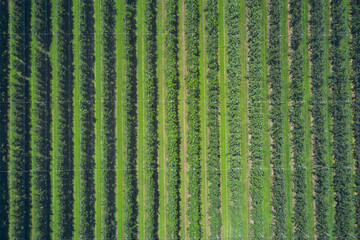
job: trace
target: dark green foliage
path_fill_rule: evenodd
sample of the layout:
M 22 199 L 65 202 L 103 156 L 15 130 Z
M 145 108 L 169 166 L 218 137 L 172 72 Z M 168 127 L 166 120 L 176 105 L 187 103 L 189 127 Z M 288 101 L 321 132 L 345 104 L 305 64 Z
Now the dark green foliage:
M 145 147 L 145 200 L 146 217 L 145 230 L 145 238 L 150 239 L 158 239 L 158 222 L 159 200 L 158 177 L 158 166 L 157 162 L 158 156 L 157 110 L 157 79 L 156 74 L 157 48 L 156 33 L 157 35 L 156 22 L 156 0 L 146 0 L 145 3 L 145 50 L 144 54 L 145 58 L 145 100 L 144 104 L 145 112 L 144 119 L 145 117 L 145 146 L 138 146 L 141 148 Z
M 218 26 L 219 22 L 218 5 L 218 0 L 208 0 L 206 7 L 206 27 L 207 41 L 206 45 L 207 57 L 207 69 L 208 67 L 207 78 L 208 83 L 207 90 L 207 101 L 208 106 L 207 113 L 209 137 L 207 168 L 208 173 L 207 178 L 209 185 L 208 195 L 210 206 L 208 210 L 208 214 L 210 217 L 210 230 L 211 234 L 210 238 L 220 238 L 221 234 L 221 215 L 220 211 L 221 205 L 220 182 L 221 181 L 220 170 L 220 128 L 219 117 L 220 113 L 219 92 L 219 81 L 218 44 L 219 46 L 218 39 L 219 31 Z
M 284 151 L 283 147 L 284 143 L 282 103 L 282 91 L 283 81 L 281 71 L 281 37 L 280 32 L 281 14 L 281 7 L 280 0 L 270 0 L 270 18 L 269 41 L 269 80 L 272 90 L 270 96 L 271 109 L 270 116 L 272 124 L 271 131 L 271 136 L 273 140 L 272 145 L 272 153 L 271 162 L 273 166 L 272 202 L 274 222 L 273 227 L 274 239 L 286 239 L 286 195 L 285 186 L 284 163 Z
M 180 142 L 179 115 L 178 110 L 179 77 L 178 66 L 178 5 L 176 0 L 166 0 L 166 35 L 165 46 L 166 68 L 166 78 L 165 82 L 166 90 L 166 100 L 165 104 L 166 112 L 165 118 L 166 126 L 166 135 L 167 139 L 166 148 L 166 170 L 168 202 L 167 211 L 166 235 L 168 239 L 179 239 L 180 223 L 180 164 L 179 150 Z
M 79 50 L 80 52 L 78 65 L 79 67 L 79 72 L 80 104 L 80 131 L 80 207 L 80 238 L 90 239 L 94 238 L 95 214 L 95 195 L 94 172 L 95 163 L 94 156 L 94 143 L 95 137 L 94 130 L 95 118 L 94 114 L 95 108 L 95 100 L 94 95 L 95 91 L 94 86 L 94 34 L 94 21 L 93 17 L 94 9 L 93 2 L 89 1 L 79 1 Z
M 116 239 L 116 196 L 115 192 L 116 182 L 116 172 L 115 168 L 116 156 L 116 144 L 115 113 L 116 97 L 115 93 L 116 89 L 116 62 L 115 45 L 116 41 L 115 28 L 116 23 L 115 20 L 116 15 L 115 2 L 114 0 L 103 0 L 101 10 L 102 32 L 103 33 L 101 47 L 102 45 L 102 70 L 101 75 L 102 89 L 102 119 L 101 124 L 102 134 L 102 167 L 103 171 L 101 181 L 102 179 L 102 184 L 101 188 L 102 192 L 101 196 L 102 214 L 101 213 L 102 238 L 107 239 Z
M 51 124 L 50 117 L 50 68 L 48 52 L 49 52 L 50 9 L 48 0 L 42 1 L 33 0 L 31 8 L 31 30 L 32 34 L 31 51 L 31 83 L 30 83 L 32 99 L 31 104 L 31 146 L 32 168 L 32 177 L 31 181 L 32 187 L 32 238 L 37 239 L 49 239 L 50 237 L 50 180 L 50 151 L 51 141 L 50 128 Z
M 54 113 L 53 121 L 57 123 L 54 127 L 57 141 L 53 153 L 53 158 L 56 159 L 56 165 L 52 167 L 56 171 L 55 178 L 57 195 L 55 196 L 56 200 L 54 206 L 57 211 L 53 213 L 57 215 L 55 224 L 57 230 L 55 235 L 57 239 L 71 239 L 73 235 L 73 204 L 74 202 L 73 171 L 68 171 L 74 168 L 73 157 L 74 157 L 73 150 L 73 104 L 71 100 L 73 99 L 73 70 L 72 38 L 71 34 L 72 28 L 72 5 L 71 0 L 58 0 L 52 7 L 56 14 L 56 21 L 53 21 L 53 26 L 57 28 L 57 35 L 53 42 L 53 50 L 56 57 L 52 64 L 53 68 L 53 77 L 57 83 L 55 98 L 53 98 L 54 106 Z
M 10 73 L 9 76 L 9 102 L 10 102 L 8 115 L 9 119 L 8 125 L 9 159 L 9 210 L 9 239 L 23 239 L 30 238 L 30 207 L 29 184 L 30 180 L 29 173 L 30 164 L 29 145 L 29 103 L 29 85 L 28 80 L 29 62 L 29 40 L 30 34 L 29 29 L 30 15 L 29 17 L 30 1 L 14 0 L 9 3 L 9 64 Z
M 293 174 L 294 190 L 295 194 L 294 213 L 295 237 L 302 239 L 306 237 L 308 228 L 307 209 L 307 202 L 306 193 L 307 189 L 306 178 L 306 167 L 304 151 L 305 147 L 305 130 L 303 117 L 304 85 L 303 83 L 304 79 L 304 61 L 303 54 L 301 51 L 301 43 L 303 38 L 302 11 L 302 1 L 292 0 L 290 2 L 290 28 L 292 29 L 291 42 L 291 62 L 290 73 L 292 78 L 291 81 L 291 99 L 292 103 L 291 120 L 293 126 L 292 135 L 292 144 L 294 167 Z
M 188 175 L 189 191 L 187 218 L 189 221 L 188 234 L 193 238 L 198 239 L 202 237 L 200 223 L 201 219 L 200 178 L 200 117 L 199 112 L 200 90 L 199 86 L 200 82 L 199 61 L 199 24 L 200 14 L 197 0 L 185 0 L 186 13 L 185 20 L 186 53 L 187 74 L 185 79 L 186 83 L 187 96 L 186 97 L 187 110 L 188 136 L 187 154 L 188 156 L 186 160 L 189 165 Z
M 261 89 L 262 67 L 261 61 L 262 55 L 262 51 L 260 43 L 260 0 L 247 0 L 248 12 L 248 43 L 249 51 L 248 50 L 249 61 L 249 132 L 251 136 L 250 143 L 250 147 L 251 175 L 250 180 L 251 186 L 250 190 L 252 201 L 252 207 L 251 214 L 253 222 L 251 226 L 255 239 L 259 239 L 264 236 L 263 215 L 263 202 L 264 198 L 263 193 L 264 176 L 263 163 L 263 117 L 261 111 Z
M 8 96 L 8 77 L 9 71 L 8 66 L 9 62 L 8 51 L 8 16 L 9 18 L 8 10 L 8 0 L 1 0 L 0 3 L 0 213 L 2 213 L 0 216 L 0 239 L 6 239 L 8 236 L 8 227 L 9 221 L 7 212 L 8 212 L 9 201 L 8 188 L 8 177 L 7 173 L 8 167 L 8 137 L 7 139 L 8 132 L 8 128 L 7 124 L 8 120 L 8 109 L 9 105 Z
M 240 62 L 241 60 L 239 55 L 240 49 L 240 6 L 238 0 L 228 0 L 226 3 L 226 22 L 228 31 L 227 36 L 228 40 L 227 45 L 227 74 L 228 88 L 226 98 L 226 103 L 228 111 L 228 118 L 227 116 L 229 133 L 227 141 L 228 143 L 228 147 L 227 156 L 229 164 L 228 170 L 228 181 L 230 193 L 230 199 L 232 203 L 229 210 L 231 227 L 230 237 L 237 238 L 241 237 L 241 209 L 242 189 L 240 175 L 241 163 L 240 148 L 241 138 L 240 103 L 240 88 L 241 84 L 240 71 Z
M 352 44 L 353 76 L 352 74 L 353 89 L 355 96 L 353 100 L 353 118 L 354 120 L 353 125 L 354 141 L 355 139 L 354 150 L 354 158 L 356 167 L 355 182 L 355 189 L 356 193 L 355 197 L 356 211 L 356 217 L 355 215 L 357 226 L 356 235 L 359 240 L 360 236 L 360 0 L 351 0 L 352 26 L 351 30 L 353 38 L 352 40 Z
M 330 176 L 331 172 L 329 168 L 329 162 L 327 158 L 328 155 L 326 146 L 325 117 L 327 108 L 324 88 L 325 80 L 325 61 L 326 63 L 324 48 L 327 38 L 325 35 L 325 1 L 311 0 L 311 44 L 312 54 L 311 58 L 312 62 L 312 70 L 311 74 L 312 80 L 312 101 L 313 131 L 313 153 L 315 168 L 315 178 L 316 226 L 317 235 L 319 239 L 327 239 L 331 233 L 329 231 L 329 218 L 330 206 L 328 201 L 328 197 L 330 193 Z
M 137 92 L 136 63 L 137 62 L 136 53 L 136 4 L 136 0 L 128 0 L 125 5 L 125 17 L 124 22 L 126 23 L 124 27 L 125 37 L 125 47 L 124 51 L 125 61 L 125 69 L 124 90 L 125 94 L 124 99 L 124 122 L 125 126 L 124 133 L 124 139 L 125 149 L 123 163 L 124 161 L 124 209 L 124 239 L 137 239 L 138 229 L 137 217 L 138 213 L 137 196 L 138 192 L 137 185 L 137 173 L 136 169 L 137 149 L 137 129 L 136 131 L 137 123 Z
M 351 153 L 351 131 L 350 120 L 351 103 L 350 82 L 348 50 L 348 33 L 347 4 L 347 0 L 333 0 L 331 4 L 332 24 L 332 33 L 331 37 L 332 49 L 332 61 L 333 73 L 332 77 L 333 89 L 333 124 L 335 171 L 334 186 L 334 190 L 336 194 L 335 219 L 336 226 L 335 231 L 337 237 L 345 239 L 350 238 L 354 235 L 355 226 L 354 203 L 354 193 L 353 188 L 354 184 L 353 173 L 353 165 Z

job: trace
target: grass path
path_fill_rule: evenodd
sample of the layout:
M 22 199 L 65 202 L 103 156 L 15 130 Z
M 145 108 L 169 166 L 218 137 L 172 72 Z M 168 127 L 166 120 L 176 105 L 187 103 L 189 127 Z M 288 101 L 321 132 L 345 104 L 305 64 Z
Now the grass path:
M 159 212 L 159 239 L 166 239 L 166 224 L 167 220 L 166 216 L 167 212 L 166 210 L 167 206 L 166 179 L 166 149 L 165 116 L 166 97 L 165 80 L 165 35 L 163 34 L 165 31 L 165 19 L 166 15 L 165 4 L 165 0 L 158 0 L 157 3 L 158 7 L 157 22 L 158 58 L 158 66 L 157 70 L 158 78 L 158 88 L 159 96 L 158 105 L 159 103 L 158 112 L 158 118 L 159 148 L 159 164 L 158 162 L 159 170 Z
M 300 47 L 302 48 L 303 55 L 304 61 L 304 104 L 303 108 L 304 114 L 305 144 L 305 153 L 304 151 L 305 162 L 307 169 L 306 173 L 307 197 L 308 226 L 309 227 L 308 232 L 310 239 L 314 239 L 315 237 L 314 223 L 315 223 L 314 217 L 315 213 L 314 211 L 313 184 L 313 176 L 312 147 L 311 124 L 310 102 L 311 100 L 311 91 L 310 68 L 309 45 L 308 47 L 309 37 L 309 0 L 303 0 L 303 15 L 302 19 L 303 25 L 303 31 L 304 37 Z
M 101 55 L 102 57 L 101 48 L 101 31 L 102 33 L 101 24 L 101 0 L 96 0 L 94 5 L 95 9 L 95 34 L 94 38 L 95 42 L 95 98 L 95 120 L 96 118 L 95 127 L 95 196 L 96 200 L 95 205 L 95 238 L 101 239 L 101 218 L 102 214 L 101 197 L 101 191 L 102 193 L 101 184 L 102 170 L 101 157 L 102 153 L 101 128 L 102 116 L 101 111 L 102 107 L 101 96 L 102 87 L 101 76 L 101 60 L 102 62 Z
M 325 113 L 325 131 L 327 142 L 325 143 L 327 149 L 326 151 L 328 155 L 324 157 L 327 158 L 329 162 L 328 163 L 329 168 L 332 169 L 333 165 L 333 160 L 332 133 L 331 134 L 332 128 L 332 118 L 330 110 L 331 104 L 330 105 L 331 97 L 331 93 L 330 82 L 329 78 L 331 75 L 331 61 L 325 61 L 325 69 L 324 73 L 325 73 L 324 83 L 323 88 L 324 86 L 324 99 L 327 100 L 326 108 Z M 329 194 L 328 198 L 330 208 L 329 217 L 329 230 L 331 236 L 334 231 L 335 205 L 334 195 L 333 180 L 334 176 L 332 171 L 330 171 L 329 179 L 330 185 Z M 330 59 L 330 0 L 325 0 L 325 34 L 326 38 L 325 42 L 324 51 L 325 59 Z
M 229 235 L 229 229 L 230 227 L 228 210 L 229 200 L 227 182 L 228 179 L 227 174 L 227 159 L 226 155 L 227 151 L 227 136 L 228 132 L 227 127 L 227 119 L 226 98 L 226 94 L 227 90 L 226 85 L 226 50 L 225 46 L 227 41 L 226 40 L 226 18 L 225 20 L 226 11 L 225 0 L 223 4 L 219 3 L 219 63 L 220 70 L 219 74 L 220 86 L 220 147 L 220 165 L 222 170 L 221 175 L 221 203 L 222 225 L 222 238 L 227 239 Z
M 117 208 L 117 239 L 123 239 L 123 199 L 123 170 L 124 148 L 123 139 L 124 123 L 123 119 L 124 114 L 123 109 L 123 100 L 124 96 L 123 87 L 123 82 L 125 70 L 124 67 L 124 42 L 123 37 L 124 21 L 123 23 L 125 5 L 124 0 L 116 1 L 116 9 L 117 13 L 116 20 L 116 31 L 117 35 L 116 44 L 116 68 L 117 78 L 116 111 L 116 137 L 117 157 L 116 161 L 117 171 L 116 204 Z
M 264 139 L 263 143 L 264 155 L 263 163 L 264 173 L 264 187 L 263 185 L 264 193 L 263 207 L 264 217 L 264 233 L 266 237 L 272 236 L 272 217 L 271 194 L 271 179 L 270 150 L 270 134 L 269 111 L 269 96 L 268 71 L 268 63 L 267 65 L 268 58 L 267 53 L 268 55 L 268 42 L 267 44 L 268 36 L 268 7 L 267 0 L 261 0 L 260 4 L 261 18 L 261 35 L 262 57 L 262 63 L 263 67 L 262 74 L 261 86 L 262 90 L 262 104 L 261 106 L 264 123 L 263 128 L 263 135 Z
M 281 66 L 282 88 L 282 102 L 283 124 L 283 129 L 284 153 L 283 157 L 284 161 L 285 189 L 286 193 L 286 218 L 287 238 L 292 239 L 294 238 L 294 228 L 292 220 L 293 212 L 293 196 L 292 173 L 292 167 L 291 144 L 290 114 L 290 88 L 289 65 L 289 32 L 288 19 L 289 13 L 288 4 L 288 0 L 281 0 L 281 21 L 280 25 L 281 37 Z
M 146 204 L 145 203 L 146 199 L 145 192 L 145 185 L 144 178 L 145 180 L 144 161 L 145 155 L 144 151 L 145 141 L 145 122 L 144 118 L 146 109 L 144 107 L 145 90 L 144 87 L 144 73 L 145 59 L 143 54 L 145 50 L 144 47 L 145 36 L 144 33 L 145 32 L 144 27 L 145 23 L 144 14 L 144 7 L 145 1 L 137 1 L 137 12 L 136 16 L 137 26 L 137 56 L 138 62 L 137 79 L 138 113 L 138 152 L 137 163 L 138 191 L 139 189 L 138 198 L 138 204 L 139 210 L 138 219 L 139 239 L 146 239 L 145 232 L 146 219 L 145 208 Z
M 180 209 L 181 213 L 180 220 L 181 224 L 180 237 L 185 240 L 188 236 L 186 230 L 188 226 L 188 222 L 186 216 L 186 212 L 188 208 L 187 197 L 188 199 L 187 182 L 187 171 L 188 167 L 186 161 L 187 139 L 186 108 L 186 87 L 185 83 L 186 67 L 186 61 L 185 38 L 185 0 L 181 0 L 179 3 L 179 37 L 180 35 L 179 44 L 179 57 L 180 89 L 179 113 L 180 127 L 181 140 L 180 155 L 180 165 L 181 169 L 180 176 L 181 181 L 180 194 L 181 201 L 180 202 Z
M 250 192 L 249 194 L 250 167 L 248 159 L 248 148 L 249 144 L 248 131 L 248 85 L 246 76 L 247 74 L 247 34 L 246 27 L 247 23 L 246 10 L 246 1 L 240 1 L 240 22 L 241 32 L 240 55 L 241 61 L 240 65 L 241 71 L 240 70 L 241 78 L 241 95 L 240 104 L 242 133 L 241 136 L 242 139 L 241 144 L 241 177 L 243 192 L 242 196 L 243 196 L 242 212 L 241 216 L 243 222 L 242 233 L 245 238 L 250 235 Z
M 58 214 L 58 210 L 56 209 L 57 203 L 57 186 L 56 182 L 57 176 L 56 177 L 57 171 L 56 173 L 57 160 L 56 156 L 57 148 L 57 135 L 58 135 L 56 126 L 58 125 L 57 118 L 58 120 L 57 113 L 57 108 L 58 106 L 55 101 L 57 98 L 57 83 L 58 81 L 54 73 L 51 79 L 51 88 L 52 86 L 51 92 L 52 98 L 51 102 L 52 106 L 51 111 L 52 120 L 51 131 L 52 138 L 51 169 L 50 175 L 51 179 L 51 193 L 52 197 L 51 210 L 52 214 L 51 221 L 52 236 L 50 237 L 54 240 L 57 239 L 57 223 L 56 225 Z M 52 34 L 52 42 L 50 50 L 50 57 L 51 63 L 56 63 L 57 55 L 56 47 L 58 42 L 57 34 L 55 34 L 58 30 L 56 22 L 57 22 L 57 15 L 56 0 L 51 0 L 51 16 L 52 22 L 51 24 L 53 28 Z M 55 73 L 57 68 L 56 64 L 52 64 L 52 72 Z
M 74 22 L 73 31 L 74 37 L 73 41 L 74 65 L 74 128 L 73 126 L 74 134 L 74 239 L 79 239 L 79 231 L 81 218 L 80 215 L 80 200 L 79 196 L 80 188 L 80 173 L 79 169 L 80 161 L 80 130 L 78 126 L 80 125 L 80 113 L 79 82 L 79 69 L 78 64 L 80 54 L 79 49 L 79 41 L 78 43 L 79 35 L 79 11 L 78 6 L 80 0 L 73 0 L 73 10 Z
M 207 147 L 208 141 L 207 137 L 208 133 L 207 122 L 207 80 L 206 76 L 207 72 L 206 40 L 206 30 L 205 28 L 206 20 L 205 16 L 206 0 L 201 0 L 199 5 L 200 13 L 200 52 L 200 57 L 199 61 L 200 65 L 200 111 L 201 145 L 200 163 L 201 169 L 201 183 L 202 187 L 201 191 L 202 211 L 202 237 L 207 240 L 210 233 L 209 222 L 208 209 L 208 204 L 207 189 L 208 185 L 207 178 Z

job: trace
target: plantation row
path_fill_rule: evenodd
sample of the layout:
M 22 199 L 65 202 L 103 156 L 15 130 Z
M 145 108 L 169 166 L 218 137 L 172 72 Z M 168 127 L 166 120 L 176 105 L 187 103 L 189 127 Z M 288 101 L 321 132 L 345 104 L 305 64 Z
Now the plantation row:
M 360 73 L 359 50 L 360 2 L 355 0 L 288 0 L 247 0 L 245 4 L 237 0 L 163 0 L 123 1 L 41 0 L 1 0 L 0 21 L 0 239 L 70 239 L 74 238 L 133 239 L 160 239 L 161 230 L 167 239 L 244 238 L 258 239 L 319 238 L 360 238 Z M 162 150 L 164 154 L 164 170 L 159 167 Z M 205 102 L 205 118 L 200 114 L 203 98 Z M 201 18 L 205 22 L 204 39 L 201 34 Z M 201 59 L 205 62 L 205 76 L 201 75 Z M 204 93 L 200 89 L 202 76 L 206 84 Z M 160 83 L 160 72 L 164 73 L 164 87 Z M 159 115 L 163 107 L 165 112 L 161 123 Z M 205 129 L 204 140 L 199 129 Z M 164 43 L 158 39 L 164 33 Z M 165 171 L 162 186 L 161 171 Z M 246 56 L 241 55 L 242 49 L 246 49 Z M 200 6 L 205 6 L 205 12 L 200 11 Z M 246 22 L 241 14 L 246 11 Z M 225 80 L 220 77 L 223 68 Z M 202 40 L 205 48 L 199 47 Z

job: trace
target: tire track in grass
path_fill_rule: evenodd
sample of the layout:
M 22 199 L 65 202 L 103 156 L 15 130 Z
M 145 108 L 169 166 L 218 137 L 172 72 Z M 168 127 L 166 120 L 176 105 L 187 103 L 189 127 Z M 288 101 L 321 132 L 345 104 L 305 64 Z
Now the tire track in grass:
M 268 7 L 267 0 L 261 0 L 260 4 L 261 18 L 261 46 L 263 54 L 262 55 L 262 75 L 261 84 L 262 94 L 262 102 L 261 106 L 263 118 L 263 135 L 264 139 L 263 146 L 264 153 L 263 154 L 264 160 L 263 158 L 264 186 L 263 185 L 264 192 L 263 208 L 264 214 L 264 237 L 272 237 L 272 217 L 271 194 L 271 179 L 270 148 L 270 133 L 269 110 L 269 96 L 268 71 L 268 63 L 267 65 L 268 57 Z
M 282 85 L 282 101 L 283 123 L 283 137 L 284 160 L 285 190 L 287 194 L 286 197 L 286 216 L 287 238 L 292 239 L 294 238 L 294 229 L 292 221 L 293 211 L 293 200 L 292 169 L 291 143 L 290 116 L 290 109 L 289 105 L 290 99 L 290 84 L 288 51 L 289 47 L 289 34 L 288 17 L 289 13 L 288 4 L 288 0 L 281 0 L 281 31 L 281 69 Z
M 95 192 L 96 199 L 95 204 L 95 238 L 101 239 L 101 226 L 102 210 L 101 205 L 102 197 L 101 190 L 102 172 L 103 172 L 101 164 L 102 146 L 102 137 L 101 124 L 102 120 L 101 115 L 102 108 L 101 95 L 102 88 L 101 71 L 102 65 L 101 40 L 102 33 L 101 22 L 101 0 L 95 0 L 95 37 L 94 35 L 95 43 L 95 101 L 95 114 L 96 118 L 95 127 Z
M 179 0 L 179 21 L 180 19 L 179 28 L 179 37 L 180 35 L 179 44 L 179 55 L 180 91 L 180 103 L 179 109 L 181 136 L 181 149 L 180 153 L 181 165 L 181 183 L 180 192 L 181 200 L 180 204 L 181 218 L 181 224 L 180 237 L 183 239 L 187 239 L 188 235 L 187 234 L 188 221 L 186 215 L 188 203 L 187 200 L 188 196 L 187 183 L 187 172 L 188 166 L 186 160 L 187 143 L 187 139 L 186 108 L 186 87 L 185 83 L 186 67 L 186 61 L 185 38 L 185 23 L 184 25 L 185 17 L 185 0 Z
M 145 59 L 143 54 L 145 50 L 144 47 L 145 35 L 145 31 L 144 27 L 145 23 L 144 14 L 144 7 L 145 1 L 139 0 L 137 3 L 137 14 L 136 18 L 137 26 L 137 44 L 138 72 L 137 70 L 138 104 L 138 145 L 137 149 L 138 153 L 137 161 L 138 183 L 138 199 L 139 215 L 138 213 L 139 232 L 138 239 L 146 239 L 145 233 L 146 217 L 145 209 L 146 205 L 145 183 L 144 181 L 145 177 L 144 162 L 145 155 L 144 151 L 147 151 L 144 149 L 145 143 L 144 141 L 145 137 L 145 122 L 144 118 L 146 109 L 144 107 L 145 92 L 144 85 L 144 71 Z
M 313 174 L 312 151 L 311 121 L 310 105 L 311 97 L 310 69 L 309 44 L 309 0 L 304 0 L 302 4 L 303 11 L 302 12 L 302 20 L 303 32 L 304 36 L 302 40 L 301 47 L 303 54 L 304 67 L 303 71 L 304 75 L 304 106 L 303 104 L 304 122 L 305 138 L 304 153 L 306 169 L 306 182 L 307 188 L 306 192 L 307 200 L 308 226 L 308 234 L 310 239 L 314 239 L 315 235 L 314 222 L 315 224 L 314 215 L 315 215 L 314 208 L 313 185 Z
M 206 0 L 199 1 L 200 17 L 200 48 L 200 87 L 200 117 L 201 125 L 200 123 L 201 133 L 200 132 L 201 140 L 201 153 L 200 157 L 201 175 L 201 183 L 202 187 L 201 194 L 202 205 L 201 209 L 202 213 L 202 228 L 203 236 L 206 240 L 210 229 L 209 229 L 208 225 L 209 217 L 207 213 L 208 211 L 208 203 L 207 189 L 208 185 L 207 178 L 207 142 L 208 144 L 207 136 L 208 132 L 207 123 L 207 103 L 206 105 L 207 97 L 207 90 L 206 92 L 207 84 L 207 79 L 206 75 L 207 73 L 206 40 L 206 34 L 205 26 L 206 22 L 205 15 Z
M 243 188 L 242 213 L 241 215 L 243 220 L 242 233 L 244 237 L 250 237 L 250 203 L 249 182 L 249 178 L 250 168 L 248 160 L 248 148 L 249 144 L 248 131 L 248 85 L 246 77 L 247 69 L 247 37 L 246 24 L 247 20 L 246 13 L 246 1 L 240 1 L 240 26 L 241 30 L 240 43 L 240 59 L 241 88 L 241 96 L 240 100 L 241 122 L 242 137 L 241 144 L 241 168 L 243 169 L 241 172 L 241 179 Z
M 166 175 L 167 171 L 166 166 L 166 151 L 165 112 L 166 97 L 165 80 L 165 35 L 163 34 L 165 31 L 165 19 L 166 15 L 165 0 L 158 0 L 157 3 L 158 7 L 157 24 L 158 33 L 157 31 L 158 47 L 158 65 L 157 70 L 159 85 L 159 94 L 158 109 L 159 119 L 158 123 L 159 145 L 159 160 L 158 164 L 159 168 L 159 230 L 159 239 L 166 239 L 166 226 L 167 220 L 166 215 L 167 201 L 166 184 L 167 186 Z
M 225 49 L 226 41 L 226 11 L 225 0 L 222 4 L 219 0 L 219 25 L 220 23 L 219 32 L 219 64 L 220 70 L 219 74 L 220 84 L 220 101 L 221 107 L 220 117 L 221 121 L 220 126 L 220 139 L 221 137 L 220 145 L 221 159 L 220 157 L 221 165 L 221 202 L 222 226 L 222 238 L 227 239 L 229 235 L 229 227 L 230 225 L 229 220 L 228 207 L 229 201 L 228 190 L 228 186 L 227 179 L 228 181 L 227 170 L 227 159 L 226 155 L 227 151 L 227 138 L 228 133 L 227 126 L 227 119 L 226 96 L 227 91 L 226 86 L 226 47 Z
M 124 67 L 124 42 L 123 38 L 124 28 L 124 13 L 125 11 L 124 0 L 119 0 L 121 1 L 116 1 L 116 10 L 117 14 L 116 19 L 116 55 L 117 59 L 116 66 L 117 83 L 116 92 L 116 137 L 117 160 L 116 158 L 117 180 L 117 185 L 116 189 L 117 199 L 116 203 L 117 213 L 117 239 L 124 239 L 123 230 L 123 191 L 124 187 L 123 180 L 123 168 L 124 168 L 122 160 L 124 159 L 124 144 L 123 140 L 124 122 L 124 110 L 123 112 L 124 107 L 123 104 L 124 94 L 123 90 L 124 82 L 123 83 L 125 70 Z

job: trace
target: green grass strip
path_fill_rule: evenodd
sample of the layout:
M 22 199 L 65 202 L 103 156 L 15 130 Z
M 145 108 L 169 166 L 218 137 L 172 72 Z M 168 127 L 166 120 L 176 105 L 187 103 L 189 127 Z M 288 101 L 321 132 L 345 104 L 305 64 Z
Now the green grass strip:
M 227 117 L 226 96 L 227 92 L 226 83 L 226 49 L 225 45 L 227 41 L 226 38 L 226 6 L 227 2 L 219 2 L 219 63 L 220 73 L 219 71 L 220 87 L 220 97 L 221 101 L 220 112 L 220 148 L 221 176 L 221 210 L 222 226 L 221 235 L 223 239 L 227 239 L 229 235 L 229 229 L 230 227 L 228 210 L 229 210 L 228 182 L 227 161 L 227 137 L 228 133 L 227 126 Z
M 102 167 L 102 128 L 101 130 L 102 122 L 102 104 L 101 100 L 102 92 L 102 81 L 101 77 L 102 73 L 102 53 L 101 38 L 103 38 L 102 32 L 103 30 L 101 26 L 102 18 L 101 14 L 102 8 L 102 0 L 95 0 L 94 2 L 95 16 L 94 14 L 95 22 L 95 30 L 94 34 L 95 46 L 95 67 L 94 71 L 95 75 L 95 114 L 96 118 L 95 129 L 95 196 L 96 200 L 95 205 L 95 238 L 102 239 L 102 225 L 102 208 L 101 204 L 102 200 L 102 176 L 103 172 Z
M 289 34 L 288 17 L 289 13 L 288 4 L 288 0 L 281 0 L 281 19 L 280 23 L 281 43 L 281 68 L 282 90 L 282 103 L 283 125 L 283 144 L 283 154 L 285 182 L 286 202 L 286 220 L 285 218 L 287 232 L 286 236 L 290 239 L 294 239 L 294 228 L 292 219 L 293 211 L 293 196 L 292 173 L 291 140 L 290 117 L 290 87 L 289 64 Z

